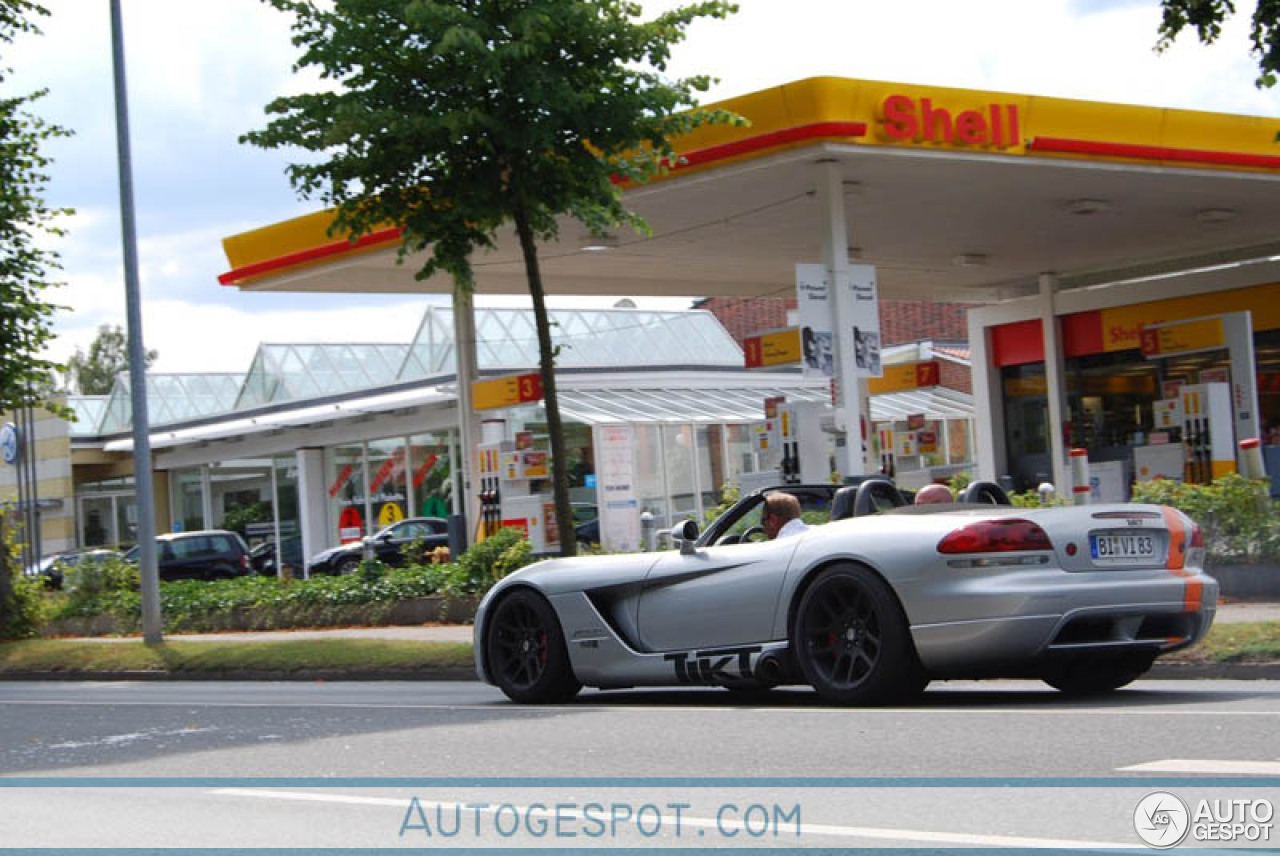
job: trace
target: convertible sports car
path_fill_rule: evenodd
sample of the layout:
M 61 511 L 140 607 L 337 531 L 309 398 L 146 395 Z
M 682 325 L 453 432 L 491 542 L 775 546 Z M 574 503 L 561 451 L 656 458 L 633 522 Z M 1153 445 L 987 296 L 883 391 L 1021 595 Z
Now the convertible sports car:
M 841 704 L 883 704 L 920 692 L 931 679 L 1036 677 L 1067 693 L 1100 693 L 1122 687 L 1147 672 L 1156 656 L 1193 644 L 1206 633 L 1214 617 L 1219 585 L 1203 572 L 1204 550 L 1200 530 L 1175 509 L 1152 505 L 1116 504 L 1034 509 L 1012 508 L 998 485 L 978 481 L 954 504 L 910 506 L 889 481 L 871 480 L 853 488 L 824 485 L 788 486 L 757 492 L 740 500 L 702 534 L 691 519 L 673 529 L 681 549 L 657 553 L 546 560 L 506 577 L 485 596 L 474 623 L 478 675 L 520 703 L 565 702 L 584 685 L 602 688 L 696 684 L 755 691 L 786 684 L 809 684 L 826 699 Z M 770 490 L 783 490 L 799 498 L 810 529 L 800 535 L 763 541 L 760 508 Z

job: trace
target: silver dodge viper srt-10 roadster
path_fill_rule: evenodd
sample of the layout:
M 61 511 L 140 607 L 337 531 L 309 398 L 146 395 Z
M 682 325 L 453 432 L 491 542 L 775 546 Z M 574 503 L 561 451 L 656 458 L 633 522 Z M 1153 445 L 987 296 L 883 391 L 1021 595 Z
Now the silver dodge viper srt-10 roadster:
M 1067 693 L 1100 693 L 1126 685 L 1146 672 L 1158 655 L 1193 644 L 1207 632 L 1215 612 L 1218 584 L 1203 571 L 1204 549 L 1199 527 L 1177 510 L 1154 505 L 1114 504 L 1032 509 L 1012 507 L 998 485 L 976 482 L 954 504 L 910 505 L 889 481 L 868 480 L 857 486 L 794 485 L 753 493 L 739 501 L 701 533 L 691 519 L 673 528 L 678 551 L 545 560 L 502 579 L 483 600 L 474 623 L 478 675 L 520 703 L 568 701 L 584 685 L 601 688 L 697 684 L 755 691 L 786 684 L 807 684 L 832 703 L 882 705 L 920 692 L 930 680 L 1033 676 Z M 777 489 L 799 499 L 807 530 L 767 541 L 760 517 L 765 497 Z

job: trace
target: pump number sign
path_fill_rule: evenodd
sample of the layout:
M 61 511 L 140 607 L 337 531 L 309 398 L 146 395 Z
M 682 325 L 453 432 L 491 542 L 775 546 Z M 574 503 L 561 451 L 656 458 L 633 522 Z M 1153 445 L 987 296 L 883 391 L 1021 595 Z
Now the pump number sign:
M 480 380 L 472 384 L 473 407 L 476 411 L 504 408 L 538 401 L 543 398 L 542 380 L 540 374 L 535 372 Z

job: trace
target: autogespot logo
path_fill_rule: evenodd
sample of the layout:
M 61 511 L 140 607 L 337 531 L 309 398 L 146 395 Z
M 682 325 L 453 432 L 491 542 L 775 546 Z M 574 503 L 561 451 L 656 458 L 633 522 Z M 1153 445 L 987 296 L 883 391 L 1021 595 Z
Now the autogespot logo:
M 1135 829 L 1141 839 L 1149 846 L 1162 849 L 1174 847 L 1182 842 L 1187 835 L 1190 827 L 1190 813 L 1185 803 L 1175 795 L 1165 792 L 1153 792 L 1142 799 L 1136 806 L 1133 817 Z

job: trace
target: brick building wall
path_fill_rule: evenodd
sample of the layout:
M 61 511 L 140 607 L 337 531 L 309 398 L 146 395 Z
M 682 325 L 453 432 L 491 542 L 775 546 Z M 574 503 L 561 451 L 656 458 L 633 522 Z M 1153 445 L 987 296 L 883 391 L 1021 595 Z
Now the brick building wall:
M 882 344 L 889 346 L 927 339 L 942 340 L 967 340 L 967 312 L 970 307 L 964 304 L 923 301 L 885 300 L 880 303 Z M 695 302 L 694 308 L 711 311 L 741 346 L 746 337 L 767 329 L 787 327 L 787 313 L 796 309 L 796 298 L 749 298 L 711 297 Z

